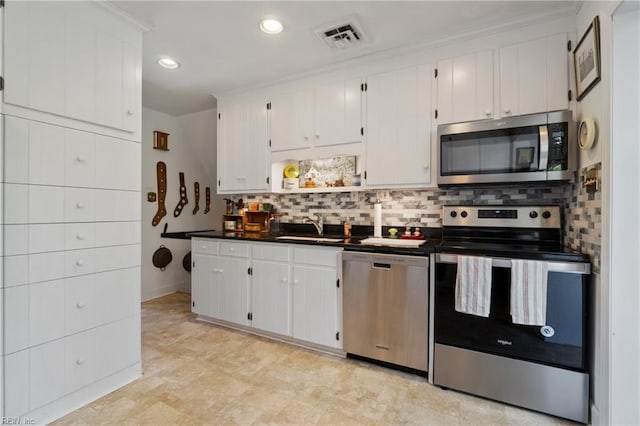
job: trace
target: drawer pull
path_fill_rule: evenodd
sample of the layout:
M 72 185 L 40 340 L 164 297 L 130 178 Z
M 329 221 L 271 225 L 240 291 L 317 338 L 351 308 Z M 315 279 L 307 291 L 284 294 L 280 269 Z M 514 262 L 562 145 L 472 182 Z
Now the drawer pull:
M 80 154 L 76 157 L 76 158 L 78 162 L 85 162 L 86 160 L 84 156 Z
M 87 305 L 83 302 L 77 302 L 76 305 L 78 309 L 81 309 L 85 307 Z
M 82 267 L 80 266 L 84 266 L 84 261 L 81 259 L 80 259 L 76 261 L 76 265 Z
M 376 344 L 375 347 L 379 349 L 387 350 L 391 350 L 390 349 L 388 346 L 379 344 Z
M 229 249 L 230 252 L 235 252 L 235 248 L 232 247 L 230 248 Z
M 85 234 L 83 233 L 78 233 L 77 235 L 77 239 L 80 240 L 84 240 L 85 238 Z
M 86 205 L 82 202 L 77 202 L 76 205 L 77 208 L 80 209 L 84 208 L 85 206 Z
M 85 359 L 84 358 L 80 358 L 76 360 L 76 364 L 79 366 L 83 365 L 85 363 Z
M 281 282 L 286 283 L 288 282 L 288 278 L 287 277 L 283 277 L 282 279 L 281 277 Z

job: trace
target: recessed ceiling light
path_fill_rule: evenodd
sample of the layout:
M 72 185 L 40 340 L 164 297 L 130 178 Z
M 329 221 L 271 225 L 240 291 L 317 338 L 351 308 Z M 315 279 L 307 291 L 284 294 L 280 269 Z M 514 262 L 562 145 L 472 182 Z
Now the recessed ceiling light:
M 171 58 L 167 57 L 163 57 L 158 60 L 158 64 L 163 67 L 169 69 L 176 69 L 180 67 L 180 64 L 175 60 Z
M 278 34 L 282 32 L 284 27 L 281 22 L 274 18 L 265 18 L 260 21 L 260 28 L 264 33 L 269 34 Z

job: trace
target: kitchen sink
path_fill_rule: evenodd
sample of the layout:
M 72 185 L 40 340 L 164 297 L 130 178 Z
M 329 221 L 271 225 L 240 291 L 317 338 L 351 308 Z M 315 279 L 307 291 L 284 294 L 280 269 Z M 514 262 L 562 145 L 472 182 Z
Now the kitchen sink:
M 323 242 L 340 242 L 344 240 L 341 238 L 331 238 L 316 236 L 280 236 L 275 239 L 282 240 L 295 240 L 302 241 Z

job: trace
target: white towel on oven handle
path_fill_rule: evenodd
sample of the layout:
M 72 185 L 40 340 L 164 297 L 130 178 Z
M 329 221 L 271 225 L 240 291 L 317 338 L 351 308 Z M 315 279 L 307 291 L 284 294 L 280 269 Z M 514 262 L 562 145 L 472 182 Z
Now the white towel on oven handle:
M 457 272 L 455 292 L 455 310 L 464 313 L 484 317 L 488 317 L 490 313 L 491 293 L 491 284 L 492 258 L 469 256 L 459 256 L 457 262 Z
M 547 291 L 547 285 L 548 263 L 542 261 L 515 259 L 511 259 L 511 278 L 510 305 L 510 311 L 513 324 L 532 325 L 546 325 Z

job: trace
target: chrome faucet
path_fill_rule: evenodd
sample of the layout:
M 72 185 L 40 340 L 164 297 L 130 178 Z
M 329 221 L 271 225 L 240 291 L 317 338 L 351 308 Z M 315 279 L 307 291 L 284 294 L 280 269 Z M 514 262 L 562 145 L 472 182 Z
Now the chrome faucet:
M 324 217 L 319 214 L 317 215 L 318 219 L 317 221 L 316 221 L 310 218 L 309 217 L 305 219 L 305 221 L 310 222 L 314 225 L 318 233 L 318 235 L 323 235 L 323 218 Z

